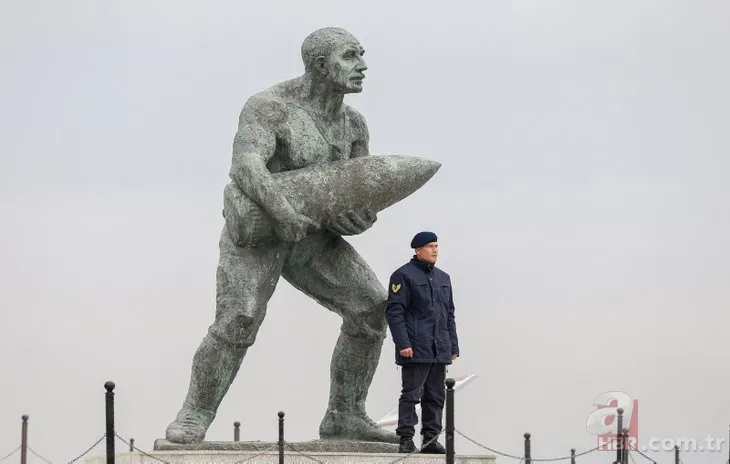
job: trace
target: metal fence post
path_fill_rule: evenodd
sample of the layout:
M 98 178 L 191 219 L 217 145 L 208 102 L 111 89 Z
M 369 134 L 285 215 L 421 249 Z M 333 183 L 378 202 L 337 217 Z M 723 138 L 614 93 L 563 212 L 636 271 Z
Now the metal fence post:
M 107 381 L 104 385 L 106 392 L 106 454 L 107 454 L 106 458 L 107 464 L 114 464 L 115 460 L 115 444 L 114 421 L 114 393 L 115 383 L 111 381 Z
M 233 425 L 234 425 L 234 441 L 236 442 L 240 441 L 240 423 L 239 421 L 235 421 Z
M 530 433 L 526 433 L 522 436 L 524 436 L 524 458 L 525 464 L 530 464 L 532 463 L 531 454 L 531 444 L 530 439 L 531 435 Z
M 680 463 L 679 450 L 679 446 L 677 445 L 676 444 L 674 448 L 675 456 L 675 464 L 679 464 Z
M 21 464 L 27 464 L 27 455 L 28 433 L 28 415 L 23 415 L 22 418 L 21 443 Z
M 571 448 L 571 464 L 575 464 L 576 460 L 575 459 L 575 448 Z
M 446 463 L 449 464 L 454 464 L 455 449 L 454 448 L 454 432 L 455 428 L 454 421 L 454 393 L 455 379 L 449 377 L 446 381 L 446 423 L 445 435 Z
M 130 448 L 129 451 L 132 452 L 134 451 L 134 438 L 130 438 L 129 445 Z
M 623 425 L 623 408 L 619 407 L 617 410 L 617 420 L 616 437 L 615 435 L 616 443 L 616 464 L 623 464 L 623 439 L 622 435 Z
M 285 414 L 282 410 L 278 412 L 279 422 L 278 420 L 279 426 L 278 451 L 279 451 L 279 464 L 284 464 L 284 418 Z

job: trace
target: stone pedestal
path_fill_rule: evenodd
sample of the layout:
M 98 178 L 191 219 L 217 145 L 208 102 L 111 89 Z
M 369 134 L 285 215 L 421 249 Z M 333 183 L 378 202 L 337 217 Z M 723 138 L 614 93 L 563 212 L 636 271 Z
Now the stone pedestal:
M 225 444 L 229 449 L 168 450 L 160 450 L 148 452 L 136 452 L 116 453 L 115 464 L 252 464 L 279 464 L 278 442 L 218 442 L 220 448 Z M 310 464 L 314 463 L 339 464 L 444 464 L 445 455 L 417 454 L 399 454 L 395 452 L 378 452 L 346 451 L 350 445 L 345 444 L 340 451 L 311 451 L 314 447 L 322 445 L 315 442 L 309 442 L 286 444 L 284 451 L 284 463 L 289 464 Z M 453 461 L 457 464 L 495 464 L 495 457 L 487 455 L 457 455 Z M 85 464 L 106 464 L 106 457 L 102 454 L 95 456 L 85 457 Z M 209 442 L 200 445 L 209 445 L 216 442 Z M 236 446 L 240 449 L 230 449 Z M 364 443 L 358 442 L 361 447 Z M 334 449 L 333 445 L 328 449 Z
M 285 451 L 298 450 L 302 452 L 321 452 L 330 453 L 345 452 L 374 453 L 397 453 L 399 445 L 390 443 L 349 440 L 317 440 L 289 443 L 285 441 Z M 278 451 L 278 441 L 271 442 L 263 441 L 204 441 L 200 443 L 188 444 L 173 443 L 165 439 L 157 439 L 154 444 L 154 451 L 235 451 L 256 452 L 271 449 Z

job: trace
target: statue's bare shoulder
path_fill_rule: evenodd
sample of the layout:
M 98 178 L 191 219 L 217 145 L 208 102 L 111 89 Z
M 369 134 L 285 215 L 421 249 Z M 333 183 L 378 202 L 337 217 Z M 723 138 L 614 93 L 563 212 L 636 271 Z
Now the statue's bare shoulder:
M 240 126 L 247 124 L 254 123 L 265 126 L 268 130 L 275 130 L 282 124 L 286 122 L 289 111 L 286 100 L 278 85 L 257 93 L 248 98 L 242 109 L 240 117 Z
M 238 130 L 234 139 L 234 153 L 256 152 L 267 161 L 273 156 L 276 145 L 276 140 L 282 128 L 288 121 L 289 108 L 277 89 L 278 85 L 251 95 L 244 104 L 239 116 Z

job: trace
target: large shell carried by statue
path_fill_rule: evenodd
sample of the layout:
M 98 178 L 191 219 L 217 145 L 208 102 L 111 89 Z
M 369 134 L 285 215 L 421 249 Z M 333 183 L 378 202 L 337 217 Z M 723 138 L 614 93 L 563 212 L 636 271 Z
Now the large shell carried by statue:
M 277 188 L 298 212 L 309 217 L 324 227 L 342 213 L 368 208 L 377 213 L 409 196 L 431 179 L 441 166 L 438 162 L 408 155 L 370 155 L 273 174 Z M 232 240 L 239 246 L 256 246 L 277 241 L 273 221 L 264 211 L 237 188 L 232 182 L 225 187 L 224 200 L 224 215 L 228 232 Z

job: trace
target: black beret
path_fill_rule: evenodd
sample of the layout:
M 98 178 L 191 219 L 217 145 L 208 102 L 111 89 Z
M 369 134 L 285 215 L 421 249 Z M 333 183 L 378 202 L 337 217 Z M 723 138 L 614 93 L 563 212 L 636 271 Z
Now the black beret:
M 422 231 L 424 232 L 420 232 L 414 236 L 411 242 L 411 248 L 415 249 L 416 248 L 423 246 L 429 243 L 437 241 L 437 237 L 435 233 L 427 231 Z

